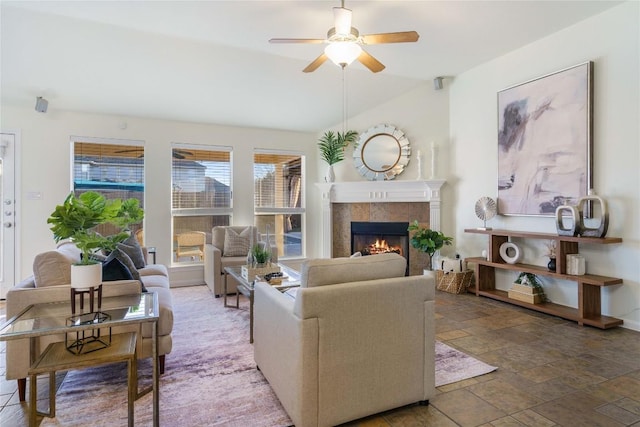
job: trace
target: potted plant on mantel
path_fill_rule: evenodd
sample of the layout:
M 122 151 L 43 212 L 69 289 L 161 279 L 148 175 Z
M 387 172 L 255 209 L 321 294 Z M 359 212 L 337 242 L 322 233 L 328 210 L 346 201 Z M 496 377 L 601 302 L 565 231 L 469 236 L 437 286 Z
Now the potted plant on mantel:
M 102 267 L 100 262 L 91 259 L 91 254 L 98 249 L 113 250 L 117 243 L 124 241 L 130 234 L 124 230 L 109 236 L 103 236 L 96 232 L 94 228 L 99 225 L 109 223 L 121 227 L 126 227 L 141 221 L 143 217 L 143 212 L 136 199 L 129 199 L 124 202 L 120 199 L 107 200 L 104 196 L 96 192 L 88 191 L 76 197 L 73 193 L 69 194 L 62 205 L 58 205 L 47 221 L 51 226 L 56 243 L 66 239 L 74 242 L 82 254 L 80 264 L 72 265 L 71 274 L 71 287 L 86 288 L 99 285 L 102 281 Z
M 420 226 L 417 220 L 413 220 L 415 221 L 409 226 L 408 231 L 415 233 L 410 237 L 410 242 L 413 247 L 427 254 L 428 256 L 428 262 L 427 269 L 432 271 L 432 260 L 434 253 L 443 247 L 443 246 L 452 244 L 453 238 L 445 236 L 442 232 L 436 231 Z
M 358 134 L 355 130 L 350 130 L 343 133 L 339 132 L 327 131 L 320 139 L 318 143 L 322 160 L 328 164 L 328 169 L 325 177 L 325 181 L 330 183 L 335 181 L 335 174 L 333 168 L 334 164 L 344 160 L 344 149 L 350 144 L 356 141 Z

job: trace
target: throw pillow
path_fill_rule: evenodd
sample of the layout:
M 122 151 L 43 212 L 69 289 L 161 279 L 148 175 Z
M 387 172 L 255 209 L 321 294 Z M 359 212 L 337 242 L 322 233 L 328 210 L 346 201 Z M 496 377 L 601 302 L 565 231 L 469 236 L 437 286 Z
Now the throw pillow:
M 58 251 L 49 251 L 39 254 L 34 258 L 33 268 L 35 287 L 41 287 L 69 284 L 71 281 L 71 267 L 72 261 L 63 254 Z
M 111 254 L 123 264 L 130 272 L 134 280 L 140 280 L 140 275 L 131 258 L 123 251 L 119 248 L 116 248 Z
M 236 256 L 244 256 L 248 254 L 250 248 L 251 240 L 252 227 L 247 227 L 239 234 L 230 228 L 226 228 L 225 233 L 225 239 L 224 243 L 223 256 L 227 257 Z
M 132 276 L 133 280 L 137 280 L 140 281 L 142 288 L 142 292 L 147 292 L 143 282 L 139 273 L 130 257 L 126 253 L 117 247 L 112 253 L 116 259 L 123 263 L 130 272 Z
M 136 269 L 143 268 L 146 266 L 145 258 L 142 249 L 134 236 L 131 236 L 122 242 L 117 244 L 117 247 L 127 254 L 131 259 L 135 265 Z
M 105 282 L 109 281 L 126 280 L 132 280 L 133 277 L 129 269 L 118 259 L 116 257 L 115 251 L 103 261 L 102 266 L 102 281 Z

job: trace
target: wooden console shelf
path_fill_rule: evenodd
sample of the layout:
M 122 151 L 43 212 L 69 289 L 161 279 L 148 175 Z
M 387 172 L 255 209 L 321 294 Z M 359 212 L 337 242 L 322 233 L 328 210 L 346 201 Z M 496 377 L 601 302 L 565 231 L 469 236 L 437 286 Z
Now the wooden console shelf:
M 478 296 L 482 296 L 524 307 L 577 322 L 581 325 L 588 325 L 604 329 L 615 327 L 624 323 L 621 319 L 601 315 L 601 287 L 621 284 L 623 279 L 589 274 L 581 275 L 566 275 L 566 254 L 578 254 L 578 244 L 613 244 L 622 242 L 622 238 L 608 237 L 602 238 L 563 236 L 554 234 L 505 230 L 494 230 L 464 229 L 468 233 L 485 234 L 489 236 L 488 260 L 481 257 L 467 258 L 467 262 L 475 264 L 475 274 L 476 282 L 475 287 L 472 291 Z M 495 289 L 495 269 L 500 269 L 532 273 L 537 275 L 578 282 L 578 309 L 551 303 L 532 304 L 509 298 L 507 292 Z M 555 241 L 557 250 L 556 271 L 550 271 L 545 267 L 522 263 L 512 264 L 506 264 L 499 254 L 499 249 L 502 244 L 509 241 L 510 237 L 542 239 Z

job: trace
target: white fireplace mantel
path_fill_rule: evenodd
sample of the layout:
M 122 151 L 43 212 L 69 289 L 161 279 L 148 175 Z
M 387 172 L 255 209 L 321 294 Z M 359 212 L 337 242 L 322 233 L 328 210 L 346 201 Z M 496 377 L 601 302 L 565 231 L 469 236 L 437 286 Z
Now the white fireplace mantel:
M 440 230 L 441 195 L 440 190 L 446 180 L 418 180 L 414 181 L 368 181 L 321 183 L 315 184 L 321 189 L 322 205 L 322 239 L 323 245 L 322 256 L 329 259 L 332 255 L 332 214 L 331 203 L 371 203 L 394 202 L 429 202 L 430 218 L 430 228 L 434 230 Z

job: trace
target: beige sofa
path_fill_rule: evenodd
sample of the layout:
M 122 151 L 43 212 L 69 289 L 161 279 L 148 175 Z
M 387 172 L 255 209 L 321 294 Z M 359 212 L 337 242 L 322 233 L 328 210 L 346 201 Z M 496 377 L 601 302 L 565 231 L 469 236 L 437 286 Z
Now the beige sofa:
M 261 242 L 261 237 L 255 226 L 217 226 L 212 228 L 212 242 L 205 245 L 204 256 L 204 276 L 205 282 L 215 297 L 219 297 L 223 294 L 225 277 L 224 272 L 224 268 L 230 266 L 240 266 L 246 264 L 248 251 L 250 241 L 258 243 Z M 228 228 L 238 235 L 245 234 L 250 237 L 244 250 L 224 250 L 231 249 L 229 243 L 225 238 Z M 227 288 L 227 293 L 236 293 L 237 282 L 230 276 Z M 278 258 L 277 247 L 271 246 L 271 262 L 277 262 Z
M 256 284 L 254 300 L 254 360 L 297 427 L 333 426 L 387 410 L 418 402 L 425 403 L 435 395 L 434 279 L 427 276 L 404 276 L 407 261 L 397 253 L 363 257 L 310 260 L 302 264 L 301 285 L 293 297 L 262 282 Z
M 34 275 L 26 279 L 9 290 L 6 297 L 7 319 L 13 317 L 31 304 L 70 300 L 70 276 L 71 264 L 79 262 L 81 252 L 71 243 L 62 243 L 55 251 L 48 251 L 37 255 L 34 261 Z M 160 371 L 164 372 L 165 356 L 172 350 L 172 339 L 171 335 L 173 324 L 172 299 L 167 269 L 164 265 L 151 264 L 137 270 L 147 291 L 157 293 L 160 307 L 160 316 L 158 324 L 158 346 L 160 358 Z M 26 378 L 29 367 L 29 339 L 7 341 L 6 352 L 6 380 L 18 379 L 20 401 L 25 399 Z M 119 280 L 104 283 L 103 288 L 103 297 L 141 293 L 142 286 L 139 280 Z M 142 339 L 138 338 L 137 346 L 138 358 L 150 358 L 152 351 L 152 328 L 150 324 L 143 324 L 141 332 Z M 64 335 L 40 337 L 36 344 L 36 353 L 43 351 L 49 343 L 64 340 Z M 113 333 L 125 332 L 114 328 Z

